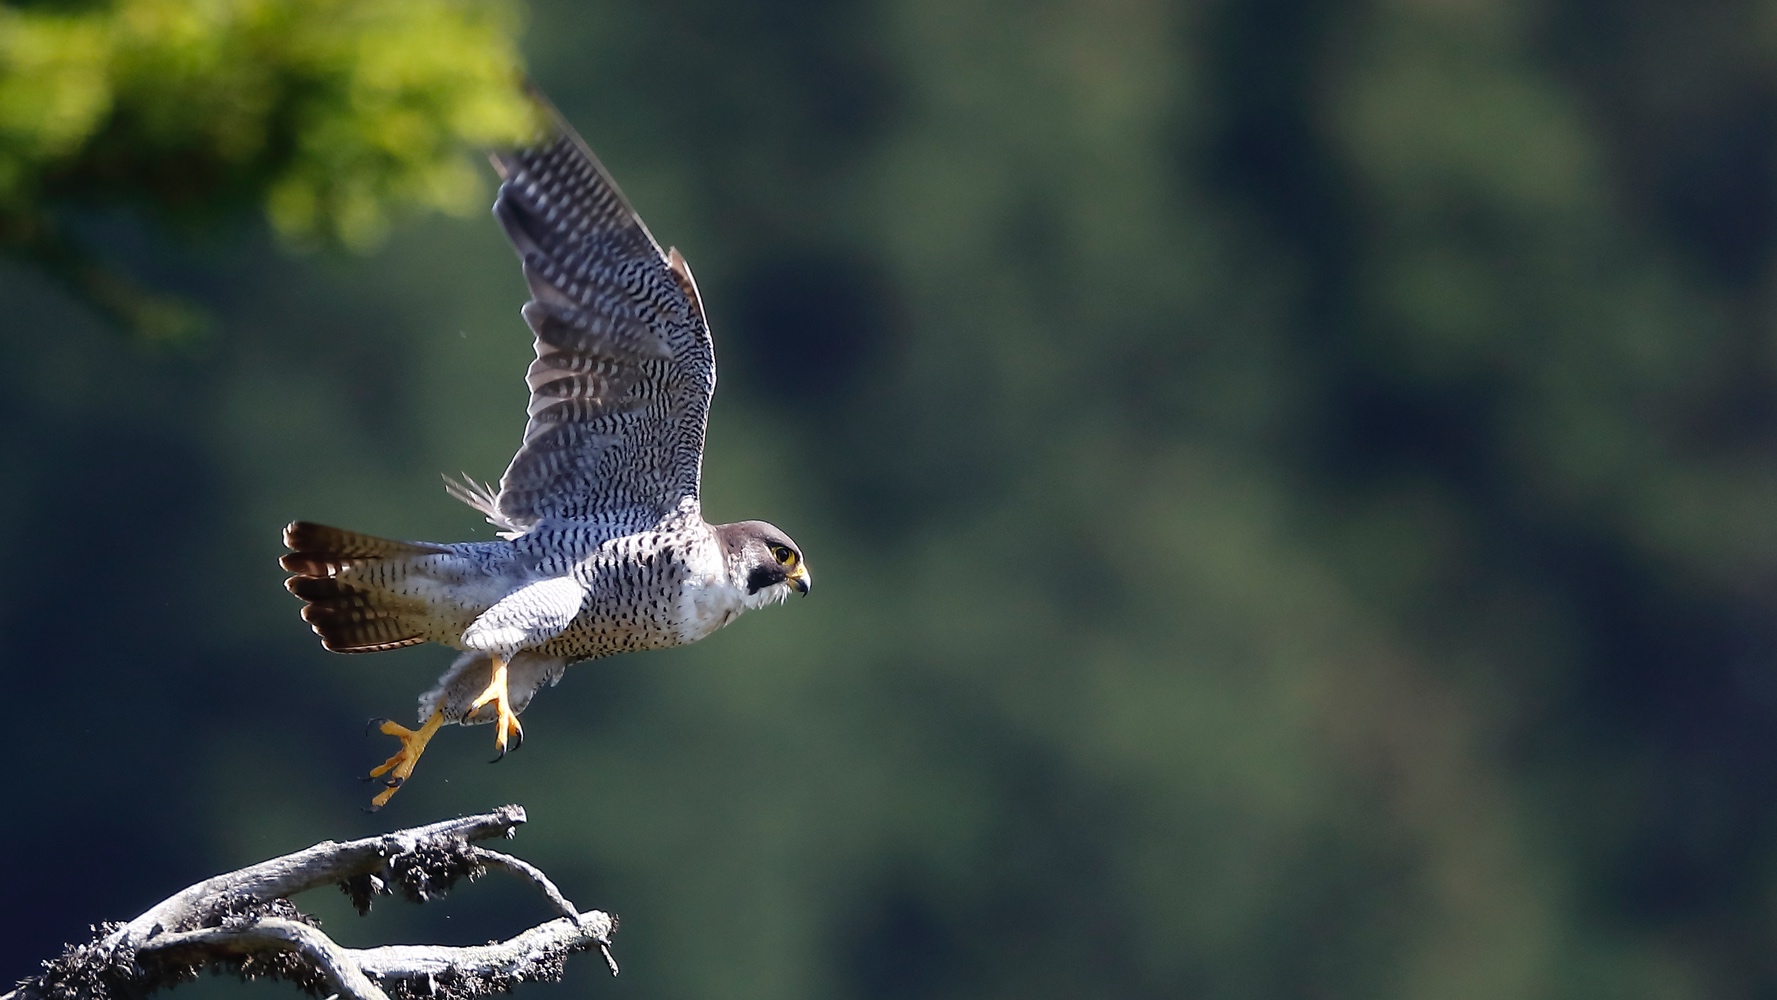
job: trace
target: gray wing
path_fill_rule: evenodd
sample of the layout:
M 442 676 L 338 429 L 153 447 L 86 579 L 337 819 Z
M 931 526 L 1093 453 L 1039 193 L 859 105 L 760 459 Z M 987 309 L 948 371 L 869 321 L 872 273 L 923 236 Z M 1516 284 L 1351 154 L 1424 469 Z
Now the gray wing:
M 676 250 L 664 253 L 601 165 L 570 127 L 556 118 L 554 136 L 535 147 L 493 157 L 503 181 L 493 209 L 521 261 L 532 297 L 521 312 L 535 335 L 535 358 L 526 374 L 530 395 L 524 441 L 502 477 L 492 516 L 520 531 L 545 518 L 599 521 L 642 530 L 688 504 L 696 510 L 706 419 L 716 379 L 713 346 L 691 274 Z

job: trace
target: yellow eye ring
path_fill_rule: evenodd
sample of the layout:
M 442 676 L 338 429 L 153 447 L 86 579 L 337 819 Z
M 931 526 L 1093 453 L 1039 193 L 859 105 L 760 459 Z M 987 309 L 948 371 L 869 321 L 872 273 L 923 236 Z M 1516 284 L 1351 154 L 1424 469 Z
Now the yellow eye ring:
M 794 567 L 797 558 L 795 553 L 786 546 L 774 545 L 770 550 L 777 562 L 786 567 Z

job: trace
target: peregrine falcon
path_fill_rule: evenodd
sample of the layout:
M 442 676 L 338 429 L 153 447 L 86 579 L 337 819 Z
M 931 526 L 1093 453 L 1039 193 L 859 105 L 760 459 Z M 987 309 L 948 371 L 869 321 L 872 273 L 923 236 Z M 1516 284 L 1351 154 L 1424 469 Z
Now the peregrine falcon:
M 710 331 L 690 269 L 676 248 L 664 252 L 587 146 L 559 116 L 548 112 L 552 125 L 536 146 L 492 157 L 502 182 L 492 209 L 521 262 L 531 299 L 521 308 L 536 350 L 525 379 L 530 393 L 523 441 L 495 489 L 469 480 L 447 481 L 449 493 L 482 513 L 498 530 L 499 540 L 449 543 L 395 541 L 300 521 L 285 528 L 287 588 L 306 603 L 301 613 L 329 651 L 362 654 L 433 641 L 463 651 L 433 687 L 420 697 L 417 730 L 383 720 L 382 732 L 400 739 L 400 749 L 368 776 L 384 780 L 371 809 L 381 808 L 409 777 L 427 743 L 442 725 L 493 723 L 499 756 L 523 742 L 518 717 L 542 685 L 557 683 L 570 663 L 633 650 L 671 647 L 700 640 L 749 610 L 809 592 L 811 578 L 800 548 L 780 529 L 758 520 L 711 526 L 700 514 L 700 466 L 716 372 Z

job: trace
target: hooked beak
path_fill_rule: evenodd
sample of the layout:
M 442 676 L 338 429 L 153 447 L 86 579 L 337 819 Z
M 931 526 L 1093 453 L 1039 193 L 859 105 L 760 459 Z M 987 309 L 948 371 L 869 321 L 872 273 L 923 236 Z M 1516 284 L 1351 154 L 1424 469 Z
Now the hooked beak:
M 811 578 L 805 564 L 799 562 L 789 573 L 786 580 L 799 594 L 806 596 L 811 586 Z

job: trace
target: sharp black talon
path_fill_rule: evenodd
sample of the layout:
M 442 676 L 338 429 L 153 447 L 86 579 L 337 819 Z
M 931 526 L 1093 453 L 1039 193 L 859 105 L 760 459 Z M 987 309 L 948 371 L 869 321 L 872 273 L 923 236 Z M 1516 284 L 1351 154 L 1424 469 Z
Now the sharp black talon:
M 369 720 L 365 727 L 365 734 L 368 735 L 373 727 L 380 727 L 381 724 L 389 722 L 389 719 L 382 717 L 376 717 Z
M 368 814 L 374 814 L 380 811 L 381 806 L 372 804 L 372 806 L 364 807 L 363 811 Z
M 397 789 L 403 786 L 406 779 L 399 777 L 391 777 L 384 782 L 385 786 L 393 789 Z

